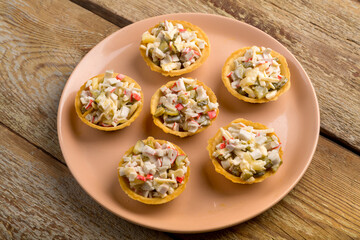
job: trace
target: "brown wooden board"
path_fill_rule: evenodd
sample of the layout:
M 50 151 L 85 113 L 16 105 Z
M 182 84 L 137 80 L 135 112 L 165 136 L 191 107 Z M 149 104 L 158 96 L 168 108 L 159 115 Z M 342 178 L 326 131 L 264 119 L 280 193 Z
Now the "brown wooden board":
M 185 239 L 279 239 L 355 239 L 360 237 L 360 177 L 358 173 L 360 170 L 360 157 L 328 140 L 324 137 L 320 137 L 318 146 L 311 164 L 304 176 L 293 190 L 282 200 L 276 205 L 262 214 L 246 222 L 227 229 L 209 233 L 190 235 L 182 235 L 178 234 L 174 235 L 176 238 Z M 241 214 L 241 212 L 234 212 L 234 214 Z
M 156 0 L 152 1 L 74 0 L 77 4 L 68 1 L 54 0 L 34 1 L 13 0 L 0 2 L 0 167 L 0 239 L 94 238 L 99 239 L 210 239 L 266 238 L 285 239 L 301 238 L 310 239 L 331 237 L 335 239 L 360 238 L 360 217 L 360 157 L 321 136 L 316 153 L 308 170 L 297 186 L 279 203 L 254 219 L 230 228 L 210 233 L 191 235 L 162 233 L 134 225 L 108 212 L 88 196 L 76 182 L 65 165 L 58 143 L 56 129 L 57 108 L 62 89 L 75 66 L 90 49 L 111 33 L 133 22 L 153 16 L 178 12 L 199 12 L 217 14 L 238 19 L 259 28 L 277 39 L 295 55 L 307 71 L 317 91 L 321 112 L 321 130 L 323 134 L 341 142 L 358 152 L 360 151 L 359 56 L 360 5 L 358 1 L 345 0 L 305 1 L 246 0 L 242 1 L 182 1 Z
M 108 20 L 116 23 L 115 19 L 126 19 L 132 22 L 138 21 L 150 17 L 164 14 L 184 12 L 198 12 L 216 14 L 234 18 L 254 26 L 267 33 L 279 41 L 293 53 L 303 66 L 308 74 L 315 88 L 318 98 L 321 111 L 321 130 L 323 134 L 340 142 L 360 154 L 360 69 L 359 65 L 360 59 L 359 53 L 360 45 L 360 3 L 356 1 L 329 0 L 325 1 L 267 1 L 263 0 L 227 1 L 214 0 L 210 1 L 184 1 L 156 0 L 152 1 L 98 0 L 72 0 L 86 8 L 89 4 L 96 9 L 97 14 Z
M 74 68 L 85 54 L 95 45 L 118 28 L 114 25 L 81 7 L 69 1 L 55 0 L 35 1 L 0 1 L 0 56 L 1 60 L 0 69 L 0 122 L 56 158 L 63 161 L 57 137 L 56 121 L 58 104 L 64 85 Z
M 0 144 L 0 238 L 16 239 L 21 238 L 97 238 L 166 239 L 166 235 L 158 232 L 139 227 L 117 217 L 100 206 L 86 194 L 76 182 L 66 167 L 41 150 L 2 125 L 0 125 L 0 139 L 8 139 Z M 355 238 L 360 235 L 360 206 L 360 178 L 357 174 L 360 170 L 360 157 L 338 146 L 325 138 L 321 137 L 312 163 L 303 178 L 290 194 L 268 211 L 249 221 L 231 228 L 211 233 L 188 235 L 174 234 L 169 236 L 184 239 L 230 239 L 240 237 L 265 237 L 304 238 L 308 239 L 320 236 L 332 236 L 338 239 Z
M 138 226 L 124 220 L 109 212 L 88 196 L 78 184 L 69 171 L 67 167 L 13 132 L 4 126 L 0 124 L 0 139 L 7 139 L 0 144 L 0 239 L 101 239 L 170 239 L 166 234 Z

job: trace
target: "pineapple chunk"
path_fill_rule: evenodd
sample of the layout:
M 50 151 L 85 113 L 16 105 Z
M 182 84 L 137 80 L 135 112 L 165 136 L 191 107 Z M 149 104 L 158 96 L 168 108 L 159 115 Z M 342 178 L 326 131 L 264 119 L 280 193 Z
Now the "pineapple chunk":
M 142 38 L 142 43 L 153 43 L 155 40 L 155 36 L 152 35 L 147 31 L 143 33 Z
M 98 80 L 100 80 L 96 77 L 92 79 L 92 89 L 98 89 Z

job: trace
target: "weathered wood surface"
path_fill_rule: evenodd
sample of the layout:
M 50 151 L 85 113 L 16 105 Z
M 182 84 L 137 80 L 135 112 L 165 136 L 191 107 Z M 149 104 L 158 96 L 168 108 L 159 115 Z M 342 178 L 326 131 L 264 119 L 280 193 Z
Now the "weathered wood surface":
M 244 238 L 253 239 L 356 239 L 360 238 L 360 177 L 357 173 L 360 169 L 360 157 L 346 150 L 323 137 L 320 137 L 318 146 L 311 164 L 304 176 L 293 190 L 279 203 L 264 213 L 255 218 L 244 223 L 231 228 L 211 233 L 191 235 L 176 235 L 176 237 L 183 239 L 240 239 Z
M 168 235 L 137 226 L 119 218 L 108 212 L 91 199 L 79 186 L 66 167 L 41 150 L 4 126 L 0 124 L 0 139 L 7 139 L 0 147 L 0 225 L 0 239 L 72 238 L 113 239 L 167 239 Z M 237 226 L 216 232 L 192 235 L 171 234 L 170 237 L 178 239 L 235 239 L 239 237 L 256 238 L 304 238 L 308 239 L 324 236 L 331 236 L 335 239 L 350 239 L 360 236 L 360 176 L 356 173 L 360 172 L 360 157 L 321 137 L 313 161 L 305 175 L 293 191 L 278 204 L 258 217 Z
M 121 27 L 148 17 L 173 12 L 200 12 L 213 13 L 238 19 L 257 27 L 273 36 L 292 51 L 308 72 L 316 89 L 320 103 L 323 133 L 342 140 L 356 151 L 360 150 L 359 83 L 359 38 L 360 4 L 356 1 L 324 1 L 320 2 L 278 1 L 229 1 L 225 3 L 218 1 L 153 1 L 75 0 L 76 4 L 69 1 L 53 0 L 36 1 L 14 0 L 10 1 L 0 0 L 0 143 L 0 239 L 80 238 L 109 239 L 165 239 L 169 238 L 188 239 L 287 238 L 321 238 L 348 239 L 360 237 L 360 177 L 360 157 L 321 136 L 313 161 L 304 177 L 290 194 L 272 208 L 254 219 L 234 227 L 212 233 L 192 235 L 166 234 L 139 227 L 114 216 L 94 202 L 79 186 L 66 168 L 58 143 L 56 129 L 57 106 L 64 84 L 78 62 L 89 50 L 104 38 Z M 268 9 L 276 14 L 267 14 Z
M 170 0 L 138 1 L 112 0 L 72 0 L 87 8 L 88 4 L 96 9 L 97 13 L 104 18 L 116 23 L 116 19 L 126 19 L 132 22 L 138 21 L 150 17 L 165 14 L 181 12 L 198 12 L 216 14 L 234 18 L 254 26 L 269 34 L 279 41 L 293 53 L 305 69 L 313 83 L 317 94 L 321 111 L 321 129 L 323 134 L 336 139 L 351 148 L 360 154 L 360 57 L 359 53 L 360 47 L 360 3 L 356 1 L 329 0 L 323 1 L 284 1 L 268 0 L 223 1 L 219 0 L 203 1 L 199 0 L 191 1 Z
M 118 27 L 77 5 L 71 2 L 59 0 L 35 1 L 20 1 L 0 1 L 0 77 L 1 81 L 0 88 L 0 121 L 29 141 L 58 159 L 63 160 L 57 138 L 56 125 L 57 108 L 63 87 L 74 68 L 87 52 L 105 37 L 118 29 Z
M 138 226 L 121 219 L 104 209 L 84 192 L 70 173 L 67 167 L 4 126 L 0 124 L 0 139 L 6 139 L 0 147 L 0 239 L 71 239 L 171 239 L 166 234 Z

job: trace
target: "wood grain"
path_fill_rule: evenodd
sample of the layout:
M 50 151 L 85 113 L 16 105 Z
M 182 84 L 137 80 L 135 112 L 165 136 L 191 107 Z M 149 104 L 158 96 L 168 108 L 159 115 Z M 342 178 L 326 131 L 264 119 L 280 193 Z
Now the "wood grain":
M 119 239 L 170 239 L 166 234 L 141 227 L 130 223 L 110 213 L 94 201 L 82 190 L 65 165 L 57 161 L 2 125 L 0 125 L 0 138 L 8 141 L 2 141 L 0 147 L 0 239 Z
M 44 238 L 93 238 L 112 239 L 116 238 L 137 239 L 167 239 L 166 235 L 131 224 L 119 218 L 108 212 L 91 199 L 79 186 L 66 167 L 4 126 L 0 124 L 0 139 L 8 139 L 0 144 L 0 205 L 0 239 L 8 239 L 29 238 L 33 239 Z M 360 157 L 321 137 L 312 163 L 303 178 L 290 194 L 268 211 L 247 222 L 224 230 L 208 233 L 191 235 L 177 234 L 169 235 L 177 239 L 210 239 L 265 238 L 286 239 L 301 238 L 310 239 L 331 236 L 335 239 L 348 239 L 360 237 L 360 178 L 357 174 L 360 170 Z
M 358 239 L 360 236 L 360 176 L 357 174 L 360 170 L 360 157 L 320 136 L 318 147 L 311 164 L 304 176 L 297 185 L 285 198 L 272 208 L 260 215 L 246 222 L 230 228 L 210 233 L 187 235 L 174 234 L 173 237 L 181 239 L 276 239 Z
M 291 51 L 301 63 L 310 77 L 317 93 L 321 111 L 321 129 L 324 135 L 334 138 L 356 152 L 360 153 L 360 70 L 359 66 L 360 58 L 359 52 L 360 46 L 360 2 L 348 0 L 344 1 L 337 0 L 315 1 L 267 1 L 263 0 L 227 1 L 218 0 L 206 1 L 194 0 L 181 1 L 157 0 L 152 1 L 98 0 L 72 0 L 84 6 L 88 3 L 97 8 L 97 13 L 104 18 L 114 22 L 112 19 L 120 18 L 129 20 L 133 22 L 157 15 L 181 12 L 199 12 L 217 14 L 237 19 L 250 24 L 269 34 L 279 41 Z
M 108 35 L 117 30 L 116 26 L 75 4 L 68 1 L 57 0 L 33 1 L 0 1 L 0 78 L 1 82 L 0 89 L 0 122 L 4 124 L 25 138 L 63 162 L 63 158 L 58 143 L 56 128 L 56 120 L 58 104 L 63 87 L 74 68 L 84 55 L 95 45 Z
M 192 235 L 166 234 L 136 226 L 113 215 L 100 206 L 81 189 L 64 164 L 57 138 L 56 127 L 57 108 L 62 89 L 72 71 L 79 61 L 90 49 L 104 38 L 121 27 L 148 17 L 174 12 L 200 12 L 217 14 L 238 19 L 254 26 L 273 36 L 288 48 L 299 60 L 310 76 L 317 92 L 321 109 L 322 133 L 346 144 L 356 152 L 360 152 L 360 112 L 359 83 L 360 5 L 358 1 L 345 0 L 305 1 L 246 0 L 242 1 L 182 1 L 156 0 L 152 1 L 74 0 L 75 4 L 68 1 L 54 0 L 35 1 L 15 0 L 10 1 L 0 0 L 0 140 L 0 239 L 65 239 L 69 238 L 120 239 L 243 239 L 286 239 L 313 238 L 354 239 L 360 238 L 360 157 L 320 136 L 318 147 L 310 167 L 303 178 L 290 194 L 268 211 L 249 221 L 227 229 L 210 233 Z

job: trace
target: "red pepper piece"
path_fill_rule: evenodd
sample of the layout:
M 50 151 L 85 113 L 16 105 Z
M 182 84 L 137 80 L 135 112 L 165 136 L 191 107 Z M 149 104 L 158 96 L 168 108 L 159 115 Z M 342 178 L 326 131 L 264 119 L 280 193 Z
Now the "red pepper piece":
M 181 110 L 185 107 L 180 103 L 178 103 L 175 107 L 176 109 L 180 111 Z
M 93 101 L 91 98 L 88 104 L 85 108 L 87 111 L 92 105 Z
M 278 78 L 279 79 L 283 78 L 279 75 L 277 76 Z
M 216 111 L 214 110 L 207 112 L 208 116 L 209 116 L 210 120 L 215 118 L 216 116 Z
M 177 88 L 177 84 L 175 82 L 172 87 L 170 89 L 174 92 L 179 92 L 179 90 L 174 88 Z
M 118 74 L 116 77 L 116 79 L 120 80 L 120 81 L 124 79 L 125 77 L 126 76 L 122 74 Z
M 226 147 L 226 144 L 225 143 L 221 143 L 220 145 L 220 149 L 222 149 Z
M 187 30 L 185 29 L 179 29 L 179 32 L 185 32 Z
M 231 77 L 231 76 L 233 73 L 234 72 L 230 72 L 227 76 L 227 77 Z
M 145 182 L 146 180 L 146 178 L 145 177 L 141 175 L 137 175 L 137 177 L 136 178 L 140 180 Z
M 116 90 L 116 87 L 115 87 L 109 92 L 112 93 Z
M 136 93 L 132 93 L 131 96 L 132 102 L 135 98 L 136 101 L 140 101 L 141 100 L 141 96 L 140 95 Z
M 153 175 L 151 174 L 147 174 L 146 179 L 151 180 L 153 179 Z
M 181 183 L 184 179 L 184 175 L 183 177 L 176 177 L 177 182 Z

